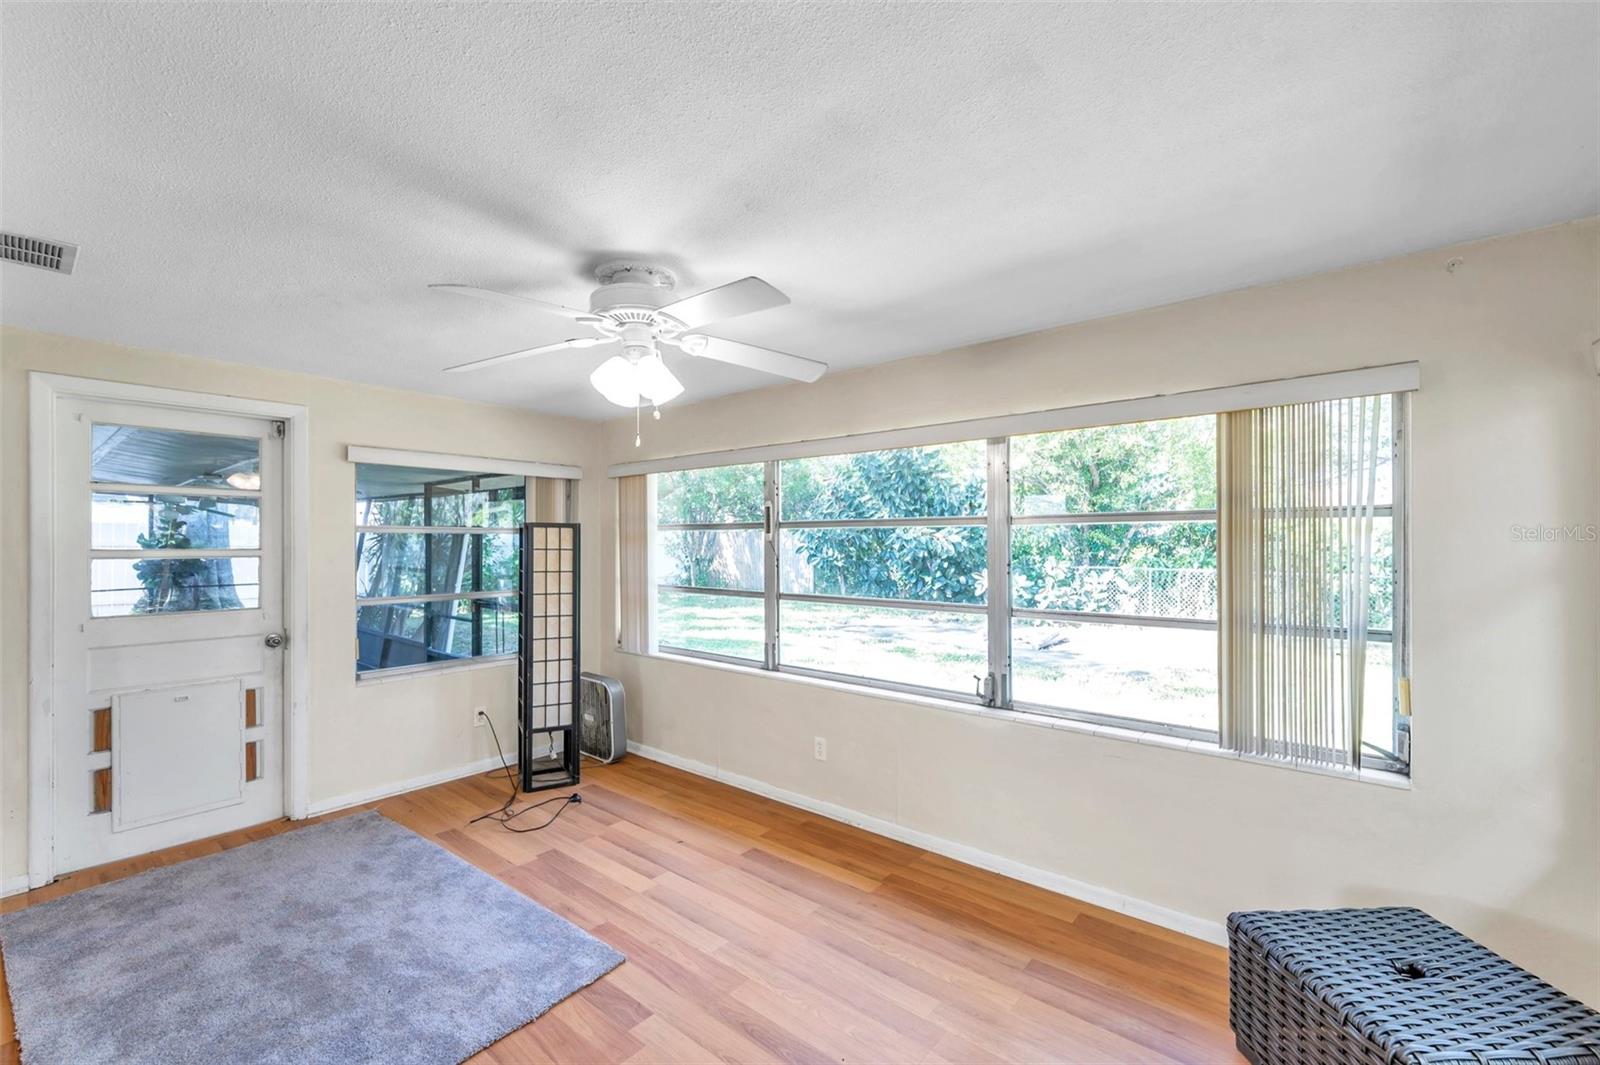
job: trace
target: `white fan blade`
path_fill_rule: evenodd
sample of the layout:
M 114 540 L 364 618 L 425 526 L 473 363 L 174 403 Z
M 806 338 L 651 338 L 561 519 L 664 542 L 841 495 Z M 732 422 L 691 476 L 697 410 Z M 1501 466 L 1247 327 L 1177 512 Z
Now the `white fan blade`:
M 803 382 L 813 382 L 820 378 L 827 369 L 827 364 L 818 361 L 746 343 L 700 334 L 695 334 L 681 338 L 680 346 L 688 354 L 753 369 Z
M 545 353 L 568 349 L 577 349 L 593 347 L 602 344 L 613 342 L 616 338 L 604 337 L 585 337 L 570 339 L 526 349 L 498 355 L 462 364 L 447 367 L 444 372 L 455 373 L 474 371 Z
M 580 321 L 595 320 L 595 316 L 586 312 L 541 300 L 468 285 L 442 283 L 429 285 L 429 289 L 456 293 L 492 302 L 520 305 L 529 305 L 536 308 Z
M 689 329 L 784 305 L 790 302 L 787 296 L 761 279 L 753 276 L 690 296 L 660 308 L 661 313 L 668 315 Z

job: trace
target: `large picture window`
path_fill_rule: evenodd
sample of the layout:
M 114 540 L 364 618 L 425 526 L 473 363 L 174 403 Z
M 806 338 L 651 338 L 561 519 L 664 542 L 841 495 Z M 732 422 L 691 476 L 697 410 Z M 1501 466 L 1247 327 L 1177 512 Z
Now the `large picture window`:
M 1223 626 L 1247 624 L 1224 616 L 1224 567 L 1249 551 L 1223 551 L 1220 487 L 1230 474 L 1236 519 L 1251 508 L 1239 493 L 1261 495 L 1249 463 L 1221 461 L 1222 427 L 1250 412 L 1134 422 L 965 442 L 768 461 L 652 474 L 656 642 L 664 650 L 1156 732 L 1217 741 L 1223 734 Z M 1299 579 L 1368 590 L 1361 622 L 1306 630 L 1309 638 L 1343 640 L 1332 661 L 1363 656 L 1360 760 L 1385 767 L 1405 766 L 1407 734 L 1396 695 L 1404 673 L 1401 400 L 1384 394 L 1367 401 L 1379 422 L 1370 442 L 1375 464 L 1369 550 L 1345 553 L 1360 562 L 1360 575 L 1302 563 Z M 1337 607 L 1349 594 L 1332 588 L 1323 599 Z M 1235 574 L 1255 588 L 1270 575 Z
M 359 673 L 514 654 L 519 637 L 520 535 L 526 512 L 524 477 L 361 463 L 356 466 L 355 534 L 357 669 Z

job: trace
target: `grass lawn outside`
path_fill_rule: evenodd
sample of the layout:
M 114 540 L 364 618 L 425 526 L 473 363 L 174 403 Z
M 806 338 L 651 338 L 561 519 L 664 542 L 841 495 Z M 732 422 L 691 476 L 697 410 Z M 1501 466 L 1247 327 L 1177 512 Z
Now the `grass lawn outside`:
M 1153 626 L 1015 619 L 1012 627 L 1013 697 L 1020 702 L 1157 723 L 1215 731 L 1218 723 L 1217 631 Z M 782 664 L 965 694 L 975 691 L 975 676 L 987 673 L 985 616 L 978 614 L 938 612 L 784 600 L 779 607 Z M 658 641 L 665 646 L 762 662 L 763 600 L 661 590 L 658 605 Z M 1367 648 L 1365 739 L 1381 748 L 1391 746 L 1392 655 L 1389 644 L 1373 642 Z
M 1118 625 L 1041 622 L 1018 619 L 1013 630 L 1014 683 L 1019 701 L 1207 729 L 1216 728 L 1216 634 L 1208 631 Z M 779 609 L 783 664 L 967 694 L 976 690 L 976 677 L 987 672 L 984 615 L 785 601 Z M 664 646 L 761 661 L 763 636 L 762 600 L 662 590 L 657 608 L 658 640 Z

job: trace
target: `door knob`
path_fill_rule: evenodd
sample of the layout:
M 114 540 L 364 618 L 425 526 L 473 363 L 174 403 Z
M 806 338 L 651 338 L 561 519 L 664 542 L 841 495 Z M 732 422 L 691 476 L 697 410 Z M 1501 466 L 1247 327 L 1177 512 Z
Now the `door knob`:
M 265 645 L 270 649 L 276 649 L 282 646 L 284 642 L 284 638 L 282 634 L 276 633 L 272 633 L 265 636 Z

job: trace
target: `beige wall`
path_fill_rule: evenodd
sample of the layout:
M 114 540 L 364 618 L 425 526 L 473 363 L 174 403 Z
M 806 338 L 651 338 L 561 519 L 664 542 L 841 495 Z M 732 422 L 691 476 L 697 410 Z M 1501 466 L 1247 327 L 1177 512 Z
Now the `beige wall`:
M 27 676 L 28 500 L 27 374 L 34 370 L 300 404 L 310 412 L 311 569 L 310 784 L 313 805 L 463 767 L 495 754 L 487 729 L 474 728 L 470 717 L 475 706 L 490 705 L 503 743 L 514 744 L 515 668 L 510 664 L 357 684 L 353 658 L 353 528 L 354 468 L 344 457 L 349 444 L 594 466 L 595 424 L 297 374 L 289 374 L 10 329 L 0 331 L 0 598 L 0 871 L 0 882 L 9 884 L 27 872 Z M 580 519 L 597 528 L 607 483 L 590 481 L 579 488 Z M 589 647 L 599 646 L 602 619 L 591 611 L 582 635 Z M 601 558 L 588 552 L 584 587 L 599 588 Z
M 1600 523 L 1600 389 L 1589 348 L 1600 333 L 1600 230 L 1590 221 L 1108 319 L 664 411 L 636 451 L 630 423 L 607 425 L 607 462 L 836 435 L 1216 386 L 1416 359 L 1424 380 L 1413 406 L 1414 779 L 1409 791 L 983 717 L 682 662 L 606 652 L 604 667 L 628 686 L 631 738 L 676 755 L 1212 922 L 1239 908 L 1391 903 L 1421 906 L 1591 1002 L 1600 1004 L 1600 855 L 1596 763 L 1600 745 L 1600 543 L 1514 541 L 1512 526 Z M 811 738 L 827 737 L 829 761 L 813 760 Z
M 629 427 L 610 423 L 598 449 L 595 426 L 504 409 L 13 330 L 0 331 L 0 778 L 0 883 L 26 871 L 27 372 L 32 369 L 306 404 L 312 415 L 312 798 L 317 802 L 462 766 L 492 753 L 469 709 L 488 701 L 509 731 L 513 675 L 509 667 L 357 686 L 350 659 L 352 469 L 343 459 L 347 443 L 581 463 L 597 474 L 602 463 L 1031 410 L 1412 359 L 1423 362 L 1423 389 L 1414 402 L 1413 586 L 1416 761 L 1413 788 L 1403 791 L 954 712 L 785 680 L 616 653 L 611 647 L 613 492 L 592 475 L 580 492 L 580 517 L 587 525 L 586 602 L 586 663 L 625 679 L 632 738 L 679 756 L 1213 922 L 1235 907 L 1392 903 L 1419 904 L 1590 1001 L 1600 1003 L 1600 730 L 1600 544 L 1513 541 L 1511 526 L 1600 523 L 1600 387 L 1588 348 L 1600 333 L 1600 229 L 1591 221 L 836 375 L 820 382 L 669 408 L 635 451 Z M 829 761 L 811 759 L 812 736 L 828 737 Z

